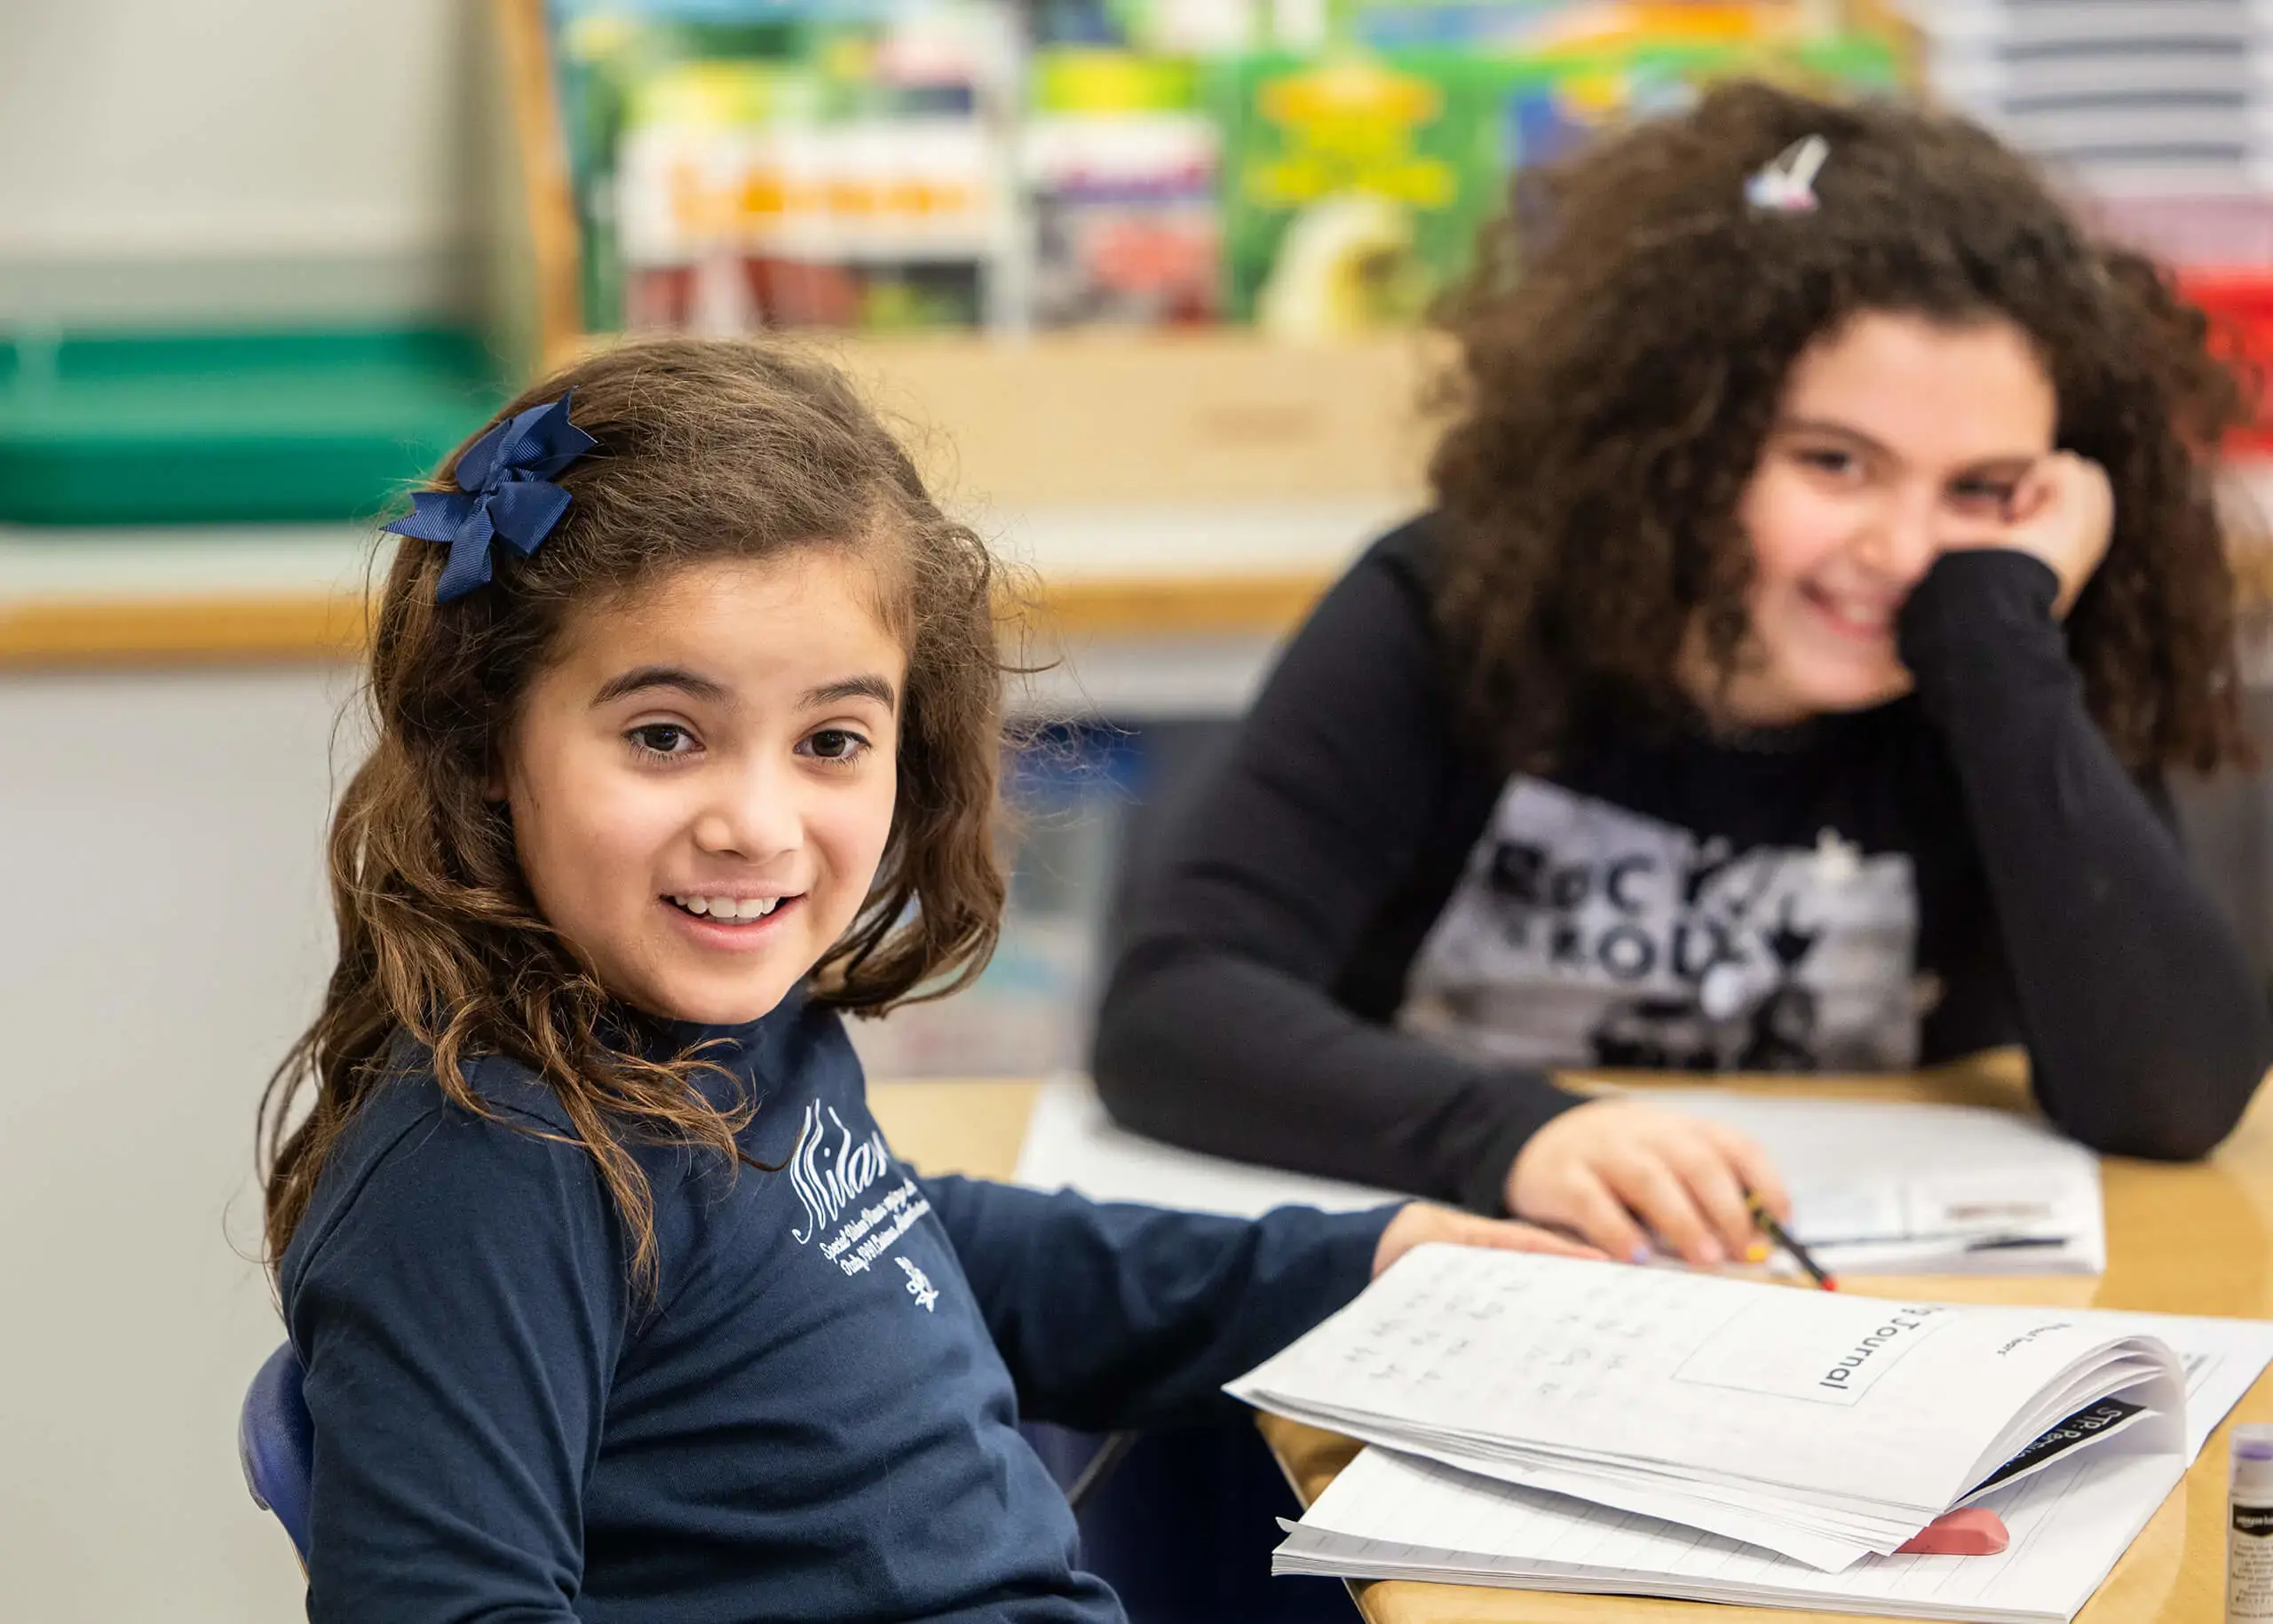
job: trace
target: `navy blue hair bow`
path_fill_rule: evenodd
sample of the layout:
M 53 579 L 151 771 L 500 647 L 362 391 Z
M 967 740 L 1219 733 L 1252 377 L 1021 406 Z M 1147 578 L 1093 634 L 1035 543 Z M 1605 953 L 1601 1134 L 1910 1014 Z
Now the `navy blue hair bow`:
M 556 400 L 529 408 L 487 431 L 467 449 L 454 470 L 457 491 L 416 491 L 413 513 L 384 527 L 389 532 L 449 546 L 449 556 L 437 589 L 436 602 L 447 603 L 491 581 L 491 542 L 500 539 L 525 556 L 532 553 L 567 511 L 572 496 L 550 479 L 598 442 L 568 421 L 571 392 Z

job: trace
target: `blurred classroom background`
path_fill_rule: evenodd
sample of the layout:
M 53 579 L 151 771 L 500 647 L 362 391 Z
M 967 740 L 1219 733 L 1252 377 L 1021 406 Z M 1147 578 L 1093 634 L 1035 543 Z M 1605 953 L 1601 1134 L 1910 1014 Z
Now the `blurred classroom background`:
M 1032 574 L 1030 647 L 1048 666 L 1018 691 L 1017 883 L 1003 950 L 976 990 L 858 1034 L 876 1076 L 1034 1076 L 1080 1065 L 1117 887 L 1311 599 L 1372 535 L 1422 503 L 1425 382 L 1442 355 L 1422 321 L 1517 170 L 1730 72 L 1944 100 L 1973 111 L 2056 166 L 2104 221 L 2172 257 L 2245 353 L 2273 305 L 2273 7 L 2249 0 L 16 0 L 0 8 L 0 1620 L 242 1621 L 298 1616 L 300 1580 L 283 1535 L 244 1497 L 233 1450 L 237 1396 L 280 1330 L 259 1267 L 251 1121 L 261 1083 L 312 1008 L 329 960 L 321 825 L 358 740 L 343 723 L 376 519 L 534 368 L 630 329 L 803 329 L 846 361 L 915 444 L 943 495 Z M 2261 782 L 2187 786 L 2183 816 L 2261 965 L 2273 962 L 2273 819 Z M 2231 447 L 2229 476 L 2246 493 L 2273 437 Z

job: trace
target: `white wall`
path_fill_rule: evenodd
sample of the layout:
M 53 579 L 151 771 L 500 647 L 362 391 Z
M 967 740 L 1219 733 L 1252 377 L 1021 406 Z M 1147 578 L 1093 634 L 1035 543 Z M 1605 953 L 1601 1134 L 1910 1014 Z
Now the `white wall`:
M 265 1073 L 313 1006 L 328 947 L 319 865 L 337 675 L 297 669 L 245 674 L 0 677 L 0 1620 L 258 1624 L 301 1616 L 301 1581 L 286 1538 L 244 1494 L 234 1452 L 238 1397 L 281 1332 L 257 1265 L 252 1114 Z M 391 318 L 464 300 L 472 236 L 473 44 L 479 0 L 0 0 L 0 320 Z
M 456 295 L 472 227 L 476 25 L 486 0 L 6 0 L 0 4 L 0 320 L 36 302 L 229 305 L 257 311 L 297 299 L 345 307 L 359 297 L 413 305 Z
M 246 1381 L 282 1335 L 253 1251 L 259 1224 L 251 1149 L 255 1105 L 266 1073 L 312 1009 L 328 964 L 320 841 L 331 789 L 330 739 L 343 681 L 333 672 L 295 669 L 226 674 L 9 677 L 0 683 L 0 1619 L 44 1624 L 265 1624 L 302 1616 L 298 1571 L 284 1533 L 245 1496 L 234 1454 L 234 1415 Z

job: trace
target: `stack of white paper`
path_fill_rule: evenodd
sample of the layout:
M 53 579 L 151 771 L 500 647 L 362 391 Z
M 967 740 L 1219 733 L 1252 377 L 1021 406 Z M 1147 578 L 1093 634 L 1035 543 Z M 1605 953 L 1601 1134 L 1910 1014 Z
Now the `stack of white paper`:
M 1369 1448 L 1343 1472 L 1274 1556 L 1273 1573 L 1504 1586 L 1587 1594 L 1645 1595 L 1691 1600 L 1960 1620 L 2060 1621 L 2074 1617 L 2179 1477 L 2174 1456 L 2135 1454 L 2051 1469 L 1989 1499 L 2010 1529 L 2011 1545 L 1997 1557 L 1873 1557 L 1840 1573 L 1827 1573 L 1723 1538 L 1483 1480 L 1422 1461 Z
M 1424 1247 L 1401 1261 L 1353 1304 L 1229 1390 L 1251 1403 L 1373 1443 L 1307 1514 L 1279 1554 L 1279 1571 L 1441 1580 L 1966 1618 L 2068 1618 L 2090 1593 L 2273 1353 L 2273 1325 L 2079 1311 L 1894 1303 L 1711 1278 L 1447 1247 Z M 1896 1549 L 1946 1509 L 1976 1502 L 2000 1511 L 2014 1543 L 1996 1558 L 1894 1557 Z
M 1758 1140 L 1785 1176 L 1794 1195 L 1794 1234 L 1833 1271 L 1899 1273 L 2096 1273 L 2104 1270 L 2105 1245 L 2097 1158 L 2039 1121 L 1999 1110 L 1898 1102 L 1840 1101 L 1758 1095 L 1699 1087 L 1655 1094 L 1669 1108 L 1726 1122 Z M 1287 1203 L 1344 1211 L 1404 1199 L 1383 1190 L 1223 1160 L 1152 1141 L 1113 1125 L 1086 1079 L 1059 1078 L 1043 1086 L 1033 1112 L 1015 1178 L 1030 1188 L 1071 1188 L 1090 1197 L 1250 1216 Z

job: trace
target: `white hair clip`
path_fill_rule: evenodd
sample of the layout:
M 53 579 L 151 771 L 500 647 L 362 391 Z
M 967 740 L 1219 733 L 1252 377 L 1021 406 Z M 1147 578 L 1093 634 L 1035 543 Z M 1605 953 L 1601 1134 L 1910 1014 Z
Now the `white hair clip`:
M 1821 135 L 1810 135 L 1792 144 L 1775 159 L 1748 178 L 1744 190 L 1746 201 L 1755 210 L 1781 212 L 1808 212 L 1819 206 L 1812 184 L 1829 154 L 1829 144 Z

